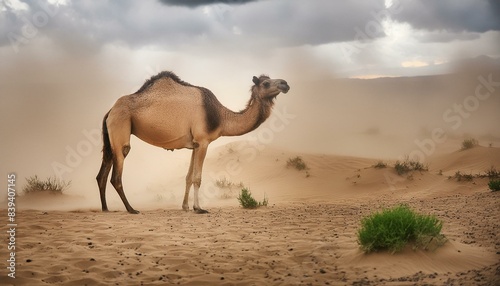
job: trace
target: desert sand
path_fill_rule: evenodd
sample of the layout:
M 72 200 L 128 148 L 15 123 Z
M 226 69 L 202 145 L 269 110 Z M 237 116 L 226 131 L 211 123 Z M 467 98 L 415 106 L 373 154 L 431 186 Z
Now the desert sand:
M 444 152 L 428 158 L 429 170 L 399 177 L 391 166 L 396 159 L 387 161 L 389 168 L 374 169 L 377 159 L 345 156 L 298 153 L 268 146 L 256 152 L 239 142 L 212 149 L 206 161 L 204 179 L 205 193 L 201 204 L 211 212 L 205 215 L 182 211 L 180 207 L 183 192 L 181 184 L 173 199 L 167 194 L 146 194 L 157 200 L 141 201 L 137 197 L 129 196 L 132 205 L 142 213 L 135 215 L 128 214 L 119 200 L 110 198 L 110 213 L 100 212 L 97 186 L 88 192 L 93 199 L 70 195 L 32 197 L 18 196 L 16 266 L 16 279 L 0 276 L 1 285 L 500 285 L 500 193 L 488 190 L 486 178 L 475 178 L 472 182 L 449 179 L 458 171 L 468 174 L 482 173 L 492 166 L 500 169 L 500 148 L 479 146 L 469 150 Z M 435 215 L 444 222 L 443 233 L 449 239 L 445 245 L 433 250 L 413 250 L 411 246 L 396 255 L 384 252 L 366 254 L 361 251 L 356 237 L 362 218 L 370 213 L 401 203 L 408 204 L 418 212 Z M 249 187 L 256 199 L 268 198 L 269 206 L 246 211 L 237 202 L 238 187 L 215 188 L 214 180 L 222 179 Z M 301 171 L 286 167 L 286 160 L 300 155 L 310 169 Z M 8 256 L 4 247 L 0 251 L 2 259 Z M 107 193 L 115 193 L 111 187 Z

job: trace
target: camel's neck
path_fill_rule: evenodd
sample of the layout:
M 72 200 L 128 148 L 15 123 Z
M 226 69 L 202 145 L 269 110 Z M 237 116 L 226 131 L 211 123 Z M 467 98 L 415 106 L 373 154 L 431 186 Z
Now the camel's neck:
M 270 115 L 273 104 L 273 100 L 266 100 L 256 99 L 256 96 L 252 95 L 252 97 L 248 103 L 247 107 L 243 110 L 239 112 L 233 112 L 229 110 L 225 110 L 223 117 L 223 127 L 221 135 L 224 136 L 237 136 L 245 134 L 252 131 L 262 124 Z

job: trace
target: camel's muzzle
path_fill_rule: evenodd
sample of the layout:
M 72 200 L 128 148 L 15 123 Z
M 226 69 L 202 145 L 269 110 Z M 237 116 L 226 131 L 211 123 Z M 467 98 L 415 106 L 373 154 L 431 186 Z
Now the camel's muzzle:
M 279 85 L 278 87 L 283 93 L 287 93 L 290 89 L 290 87 L 287 83 L 286 81 L 282 81 Z

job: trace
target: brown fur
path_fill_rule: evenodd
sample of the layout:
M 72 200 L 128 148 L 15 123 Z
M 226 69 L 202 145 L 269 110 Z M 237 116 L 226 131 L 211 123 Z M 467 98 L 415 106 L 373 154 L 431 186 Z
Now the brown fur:
M 221 121 L 219 110 L 222 105 L 211 91 L 205 88 L 199 88 L 202 93 L 205 112 L 207 129 L 208 132 L 211 132 L 220 127 Z
M 259 127 L 266 119 L 270 116 L 272 108 L 274 104 L 274 100 L 272 99 L 263 99 L 259 98 L 253 93 L 252 92 L 252 97 L 247 104 L 247 107 L 243 110 L 239 112 L 240 114 L 246 112 L 246 111 L 250 106 L 254 104 L 254 101 L 260 101 L 261 106 L 260 104 L 259 112 L 255 121 L 255 124 L 251 127 L 250 131 L 252 131 Z
M 112 160 L 113 155 L 111 147 L 110 142 L 109 136 L 107 128 L 106 120 L 109 114 L 109 110 L 106 114 L 103 119 L 102 125 L 102 129 L 103 149 L 102 148 L 103 155 L 103 161 L 108 161 Z
M 272 108 L 274 105 L 274 97 L 268 98 L 260 98 L 258 95 L 257 90 L 260 83 L 265 80 L 270 78 L 269 76 L 262 74 L 258 78 L 254 77 L 254 84 L 251 89 L 252 94 L 250 100 L 249 100 L 245 109 L 239 112 L 240 114 L 244 112 L 257 100 L 261 103 L 258 115 L 254 124 L 250 131 L 252 131 L 259 127 L 270 115 Z
M 206 88 L 193 85 L 182 80 L 174 73 L 169 71 L 163 71 L 158 74 L 154 76 L 147 80 L 140 89 L 133 94 L 139 94 L 145 91 L 154 85 L 155 81 L 165 78 L 169 78 L 180 84 L 184 86 L 188 86 L 198 88 L 202 94 L 205 111 L 206 119 L 207 126 L 206 127 L 208 132 L 211 132 L 217 129 L 220 125 L 220 115 L 218 110 L 222 105 L 215 96 L 210 90 Z
M 130 150 L 130 138 L 132 134 L 150 144 L 169 150 L 188 148 L 192 150 L 191 162 L 186 179 L 186 188 L 182 206 L 183 210 L 189 210 L 188 198 L 191 187 L 194 186 L 194 196 L 193 209 L 198 213 L 207 213 L 199 205 L 199 190 L 201 183 L 203 163 L 209 144 L 221 136 L 237 136 L 250 132 L 262 124 L 270 115 L 274 100 L 279 93 L 286 93 L 290 88 L 285 80 L 271 79 L 267 76 L 254 77 L 251 97 L 245 109 L 239 112 L 233 112 L 222 105 L 211 91 L 203 87 L 195 86 L 183 81 L 172 72 L 164 71 L 148 79 L 136 93 L 120 97 L 103 119 L 103 159 L 97 178 L 103 212 L 108 210 L 105 196 L 107 179 L 112 168 L 111 183 L 117 192 L 129 213 L 138 213 L 129 203 L 125 195 L 122 182 L 123 166 L 124 161 Z
M 189 86 L 194 86 L 190 84 L 181 80 L 176 74 L 170 71 L 163 71 L 153 76 L 150 79 L 146 80 L 139 90 L 134 93 L 134 94 L 138 94 L 143 92 L 152 86 L 153 86 L 156 81 L 163 78 L 170 78 L 174 80 L 176 82 L 182 85 Z

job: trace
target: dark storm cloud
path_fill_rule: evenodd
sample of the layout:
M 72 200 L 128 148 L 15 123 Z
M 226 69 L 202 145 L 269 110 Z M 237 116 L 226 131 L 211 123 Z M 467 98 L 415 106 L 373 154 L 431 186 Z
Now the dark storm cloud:
M 24 44 L 38 37 L 47 37 L 61 46 L 68 45 L 68 50 L 77 49 L 91 50 L 102 47 L 103 45 L 116 43 L 136 48 L 148 45 L 167 46 L 174 46 L 180 43 L 189 43 L 190 39 L 205 33 L 209 33 L 212 27 L 210 20 L 201 13 L 197 13 L 186 8 L 165 6 L 156 1 L 113 1 L 109 2 L 99 1 L 73 1 L 66 5 L 54 5 L 46 4 L 42 5 L 36 1 L 23 1 L 30 6 L 28 10 L 18 10 L 8 9 L 0 13 L 0 45 Z
M 106 44 L 118 44 L 136 48 L 147 46 L 174 49 L 190 46 L 223 46 L 227 43 L 239 47 L 257 43 L 268 47 L 275 47 L 326 43 L 355 40 L 359 30 L 363 31 L 368 23 L 374 20 L 373 15 L 385 9 L 383 0 L 369 1 L 358 0 L 350 1 L 317 0 L 312 6 L 309 2 L 293 0 L 263 1 L 192 1 L 182 6 L 175 5 L 185 1 L 110 1 L 72 1 L 65 5 L 39 4 L 45 2 L 23 0 L 29 6 L 29 10 L 16 10 L 4 5 L 4 9 L 0 8 L 0 46 L 21 46 L 40 36 L 45 37 L 68 50 L 94 51 Z M 382 32 L 370 38 L 385 36 Z M 234 3 L 247 3 L 247 5 L 230 5 Z
M 379 25 L 380 21 L 373 15 L 380 15 L 383 19 L 385 7 L 383 0 L 375 1 L 366 1 L 356 0 L 354 1 L 315 1 L 313 6 L 310 1 L 274 1 L 260 2 L 261 5 L 249 5 L 242 9 L 229 14 L 230 19 L 237 26 L 242 28 L 243 32 L 250 36 L 271 42 L 278 41 L 287 45 L 300 45 L 309 44 L 313 45 L 354 40 L 359 36 L 360 32 L 365 33 L 368 23 Z M 364 38 L 376 38 L 384 36 L 381 25 L 379 30 Z
M 162 3 L 168 5 L 180 6 L 195 7 L 204 5 L 219 4 L 226 4 L 230 5 L 235 4 L 243 4 L 249 2 L 254 2 L 259 0 L 217 0 L 207 0 L 158 0 Z
M 493 30 L 497 31 L 500 30 L 500 1 L 496 0 L 464 0 L 460 1 L 452 0 L 443 0 L 439 1 L 431 0 L 400 0 L 402 9 L 400 13 L 393 15 L 392 19 L 402 22 L 406 22 L 416 29 L 421 29 L 431 31 L 445 31 L 454 33 L 471 32 L 481 33 Z

